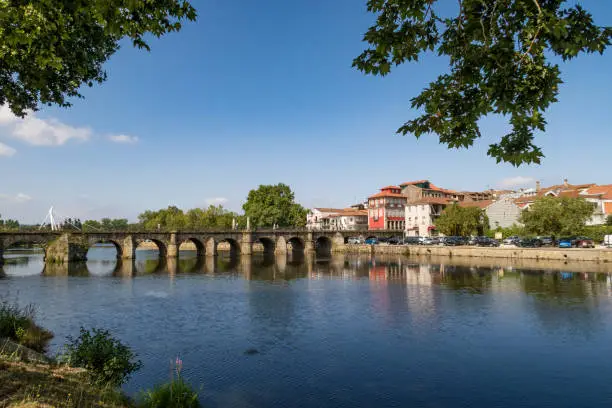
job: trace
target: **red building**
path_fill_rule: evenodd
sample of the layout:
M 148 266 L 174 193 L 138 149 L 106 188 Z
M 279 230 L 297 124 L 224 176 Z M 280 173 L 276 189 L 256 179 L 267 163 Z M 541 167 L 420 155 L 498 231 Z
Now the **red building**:
M 407 197 L 401 194 L 401 188 L 397 186 L 389 186 L 382 188 L 380 192 L 368 198 L 368 228 L 371 230 L 394 230 L 403 231 L 405 227 L 405 206 L 407 201 Z

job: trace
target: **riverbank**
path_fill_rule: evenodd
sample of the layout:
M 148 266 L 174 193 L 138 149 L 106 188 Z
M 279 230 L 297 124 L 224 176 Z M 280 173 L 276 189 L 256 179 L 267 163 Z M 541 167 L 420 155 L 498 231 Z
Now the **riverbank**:
M 133 406 L 127 398 L 115 388 L 102 388 L 89 383 L 87 370 L 38 361 L 24 360 L 13 355 L 0 353 L 0 406 L 16 408 L 57 407 L 88 407 L 125 408 Z
M 412 256 L 460 257 L 477 258 L 514 259 L 545 260 L 567 262 L 579 262 L 612 263 L 612 249 L 597 248 L 593 249 L 536 248 L 499 247 L 495 248 L 459 246 L 455 247 L 437 246 L 406 246 L 384 245 L 345 245 L 335 251 L 344 253 L 377 254 L 392 254 Z

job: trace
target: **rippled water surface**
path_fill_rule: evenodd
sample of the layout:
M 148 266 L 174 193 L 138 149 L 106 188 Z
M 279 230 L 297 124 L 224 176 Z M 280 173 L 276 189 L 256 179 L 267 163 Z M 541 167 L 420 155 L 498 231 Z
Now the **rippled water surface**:
M 40 322 L 56 334 L 51 352 L 58 351 L 67 335 L 77 335 L 79 326 L 108 328 L 136 350 L 145 365 L 124 388 L 130 393 L 169 379 L 170 361 L 179 356 L 183 359 L 185 378 L 198 387 L 206 407 L 608 407 L 612 406 L 610 351 L 612 347 L 612 285 L 609 275 L 593 266 L 481 264 L 444 260 L 421 260 L 398 257 L 335 256 L 329 260 L 254 257 L 198 259 L 190 252 L 181 252 L 179 261 L 158 261 L 156 253 L 139 251 L 136 263 L 116 263 L 114 248 L 100 247 L 90 250 L 88 264 L 44 268 L 41 254 L 35 251 L 5 252 L 6 263 L 0 271 L 0 296 L 38 305 Z

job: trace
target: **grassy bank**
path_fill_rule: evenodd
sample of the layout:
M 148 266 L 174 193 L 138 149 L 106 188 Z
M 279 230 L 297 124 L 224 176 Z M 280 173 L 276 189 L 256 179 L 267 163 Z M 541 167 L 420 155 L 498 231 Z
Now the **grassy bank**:
M 46 356 L 47 345 L 54 334 L 35 323 L 34 306 L 19 307 L 16 303 L 0 300 L 0 407 L 110 407 L 173 408 L 200 408 L 198 395 L 181 376 L 182 361 L 177 357 L 174 369 L 176 373 L 169 383 L 157 385 L 152 389 L 141 393 L 136 402 L 123 394 L 119 388 L 142 366 L 135 353 L 107 330 L 81 328 L 79 337 L 73 338 L 69 336 L 63 352 L 55 359 Z
M 133 403 L 115 388 L 97 386 L 89 381 L 90 377 L 86 370 L 51 363 L 29 362 L 10 355 L 0 355 L 0 407 L 24 408 L 47 407 L 105 407 L 109 408 L 120 407 L 134 407 Z

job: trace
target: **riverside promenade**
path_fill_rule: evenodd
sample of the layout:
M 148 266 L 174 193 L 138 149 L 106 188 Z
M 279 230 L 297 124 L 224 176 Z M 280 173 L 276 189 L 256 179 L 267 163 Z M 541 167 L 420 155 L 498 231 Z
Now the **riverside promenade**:
M 457 246 L 453 247 L 441 246 L 413 246 L 391 245 L 351 245 L 347 244 L 341 247 L 334 248 L 334 252 L 375 254 L 398 254 L 412 256 L 461 257 L 476 258 L 519 259 L 560 261 L 569 262 L 579 262 L 612 263 L 612 249 L 608 248 L 580 249 L 574 248 L 570 249 L 560 248 L 535 248 L 501 247 L 494 248 L 488 247 Z

